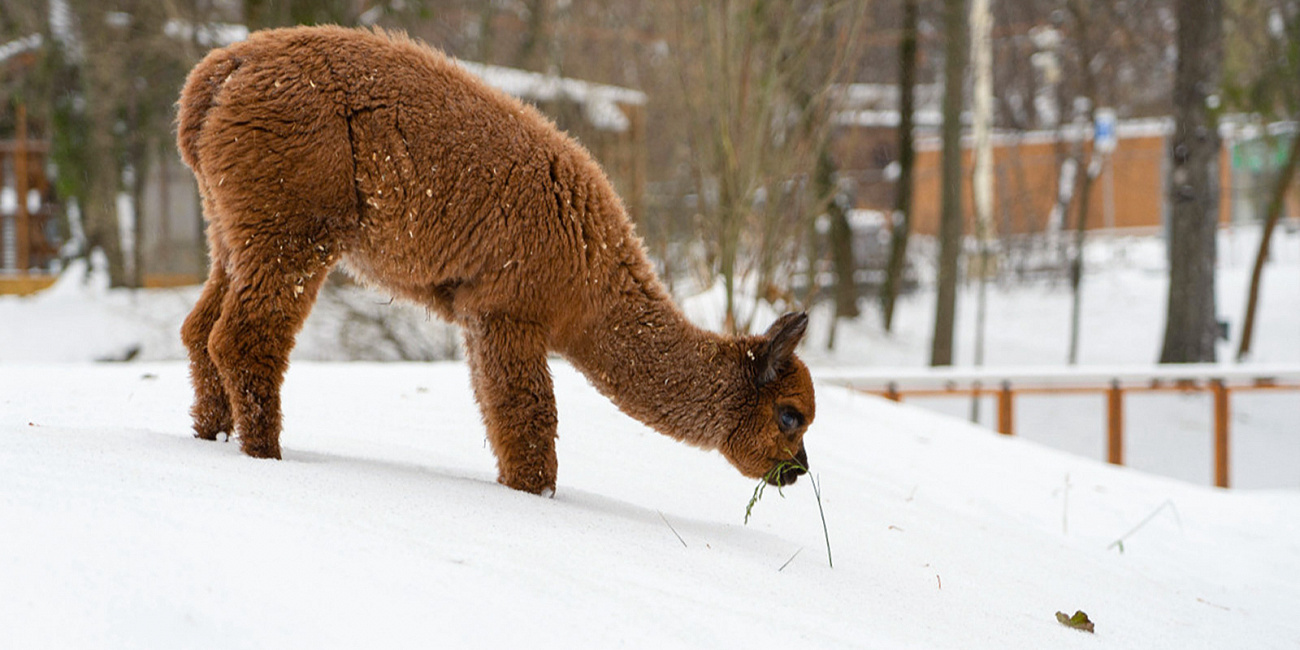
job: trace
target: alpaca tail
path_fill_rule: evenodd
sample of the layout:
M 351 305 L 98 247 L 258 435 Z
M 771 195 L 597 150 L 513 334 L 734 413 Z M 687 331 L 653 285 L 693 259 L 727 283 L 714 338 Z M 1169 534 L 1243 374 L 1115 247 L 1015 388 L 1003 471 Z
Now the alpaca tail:
M 207 114 L 215 103 L 215 97 L 225 82 L 242 64 L 243 59 L 225 48 L 211 51 L 189 74 L 178 102 L 178 114 L 177 145 L 182 159 L 191 170 L 199 172 L 198 143 Z

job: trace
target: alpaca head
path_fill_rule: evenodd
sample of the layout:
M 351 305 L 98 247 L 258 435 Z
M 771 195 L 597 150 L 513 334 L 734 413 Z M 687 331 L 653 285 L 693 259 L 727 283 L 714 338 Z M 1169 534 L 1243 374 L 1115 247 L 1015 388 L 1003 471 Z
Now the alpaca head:
M 779 318 L 764 335 L 743 339 L 741 363 L 746 365 L 744 375 L 753 386 L 753 398 L 746 401 L 735 427 L 721 447 L 721 452 L 745 476 L 764 479 L 774 485 L 789 485 L 808 470 L 808 461 L 802 437 L 815 416 L 814 390 L 808 369 L 793 353 L 806 330 L 808 317 L 802 313 L 790 313 Z

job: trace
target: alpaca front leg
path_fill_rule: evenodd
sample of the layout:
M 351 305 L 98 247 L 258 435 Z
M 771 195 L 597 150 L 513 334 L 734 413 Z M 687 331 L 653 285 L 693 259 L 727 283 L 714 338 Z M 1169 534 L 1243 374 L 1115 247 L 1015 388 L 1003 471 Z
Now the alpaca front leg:
M 483 415 L 488 437 L 498 461 L 499 482 L 511 488 L 537 494 L 554 493 L 558 465 L 555 449 L 557 416 L 543 333 L 536 325 L 521 323 L 505 318 L 481 319 L 466 328 L 467 348 L 475 395 Z

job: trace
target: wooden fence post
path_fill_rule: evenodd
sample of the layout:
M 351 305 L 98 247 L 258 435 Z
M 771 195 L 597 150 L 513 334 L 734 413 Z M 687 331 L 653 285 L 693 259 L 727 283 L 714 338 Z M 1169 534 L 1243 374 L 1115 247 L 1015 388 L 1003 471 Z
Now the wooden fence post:
M 1013 435 L 1014 431 L 1013 410 L 1013 394 L 1009 381 L 1004 381 L 998 393 L 998 432 L 1005 435 Z
M 1215 455 L 1214 460 L 1215 486 L 1223 488 L 1229 487 L 1229 426 L 1230 422 L 1229 397 L 1229 390 L 1221 379 L 1215 379 L 1211 383 L 1214 400 L 1214 415 L 1215 419 L 1214 442 Z
M 1111 386 L 1107 392 L 1108 416 L 1108 437 L 1107 450 L 1109 463 L 1117 465 L 1123 465 L 1123 393 L 1118 380 L 1113 380 Z

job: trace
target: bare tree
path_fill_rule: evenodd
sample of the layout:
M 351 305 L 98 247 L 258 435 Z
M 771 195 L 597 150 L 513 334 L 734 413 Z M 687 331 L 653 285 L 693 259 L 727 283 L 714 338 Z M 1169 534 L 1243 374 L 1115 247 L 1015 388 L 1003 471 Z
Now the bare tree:
M 964 0 L 944 0 L 945 63 L 942 140 L 942 210 L 939 235 L 940 245 L 936 311 L 930 362 L 932 366 L 952 365 L 956 302 L 956 294 L 963 225 L 961 193 L 962 186 L 961 115 L 966 54 L 966 36 L 967 16 Z
M 1240 8 L 1234 17 L 1235 46 L 1226 63 L 1231 70 L 1225 77 L 1232 80 L 1227 89 L 1236 107 L 1256 112 L 1268 119 L 1280 117 L 1300 122 L 1300 3 L 1295 0 L 1274 0 L 1249 6 L 1247 10 Z M 1300 131 L 1290 133 L 1289 151 L 1272 188 L 1249 283 L 1241 336 L 1236 356 L 1238 362 L 1249 358 L 1254 333 L 1264 268 L 1268 257 L 1273 233 L 1283 211 L 1284 200 L 1300 165 Z
M 903 0 L 903 11 L 901 33 L 898 50 L 899 62 L 899 117 L 898 134 L 899 150 L 898 157 L 899 173 L 896 184 L 894 208 L 891 220 L 890 254 L 880 298 L 881 302 L 884 329 L 891 332 L 895 304 L 901 287 L 911 226 L 913 175 L 915 164 L 915 152 L 913 126 L 915 107 L 914 89 L 916 81 L 918 50 L 918 0 Z
M 79 172 L 85 179 L 84 192 L 78 197 L 87 241 L 87 253 L 98 250 L 105 254 L 111 286 L 125 286 L 138 284 L 137 278 L 128 274 L 128 263 L 124 253 L 117 201 L 122 181 L 122 169 L 117 139 L 118 109 L 125 94 L 123 59 L 115 48 L 122 41 L 115 31 L 121 28 L 119 16 L 127 15 L 101 3 L 87 0 L 68 4 L 76 20 L 77 40 L 70 44 L 69 60 L 76 68 L 82 112 L 69 118 L 81 122 L 84 131 L 69 133 L 54 132 L 56 137 L 83 136 L 60 161 L 60 174 Z
M 797 259 L 804 223 L 818 211 L 809 209 L 806 184 L 813 172 L 829 120 L 828 89 L 840 77 L 862 3 L 768 2 L 760 0 L 726 0 L 715 3 L 676 3 L 673 19 L 677 46 L 672 51 L 689 133 L 689 151 L 702 239 L 711 244 L 707 253 L 725 292 L 724 329 L 745 331 L 749 324 L 738 319 L 736 293 L 738 281 L 747 273 L 757 273 L 760 294 L 783 294 L 779 287 L 767 286 L 778 263 Z M 826 24 L 835 25 L 830 37 L 831 58 L 814 60 L 813 53 L 826 54 Z
M 1300 135 L 1293 135 L 1289 147 L 1289 152 L 1275 184 L 1267 209 L 1259 246 L 1254 261 L 1248 291 L 1248 297 L 1243 320 L 1243 330 L 1236 356 L 1237 361 L 1243 361 L 1249 356 L 1255 327 L 1255 318 L 1258 307 L 1264 267 L 1267 260 L 1273 233 L 1282 213 L 1283 203 L 1289 187 L 1296 174 L 1300 160 Z
M 1084 269 L 1084 252 L 1090 203 L 1093 183 L 1102 169 L 1095 141 L 1093 148 L 1085 163 L 1081 145 L 1076 171 L 1078 204 L 1074 237 L 1073 256 L 1070 263 L 1069 279 L 1072 293 L 1069 348 L 1067 362 L 1072 365 L 1077 364 L 1078 358 L 1081 318 L 1082 285 Z M 1075 42 L 1078 54 L 1082 83 L 1082 116 L 1085 129 L 1096 123 L 1096 113 L 1098 93 L 1096 79 L 1092 64 L 1095 54 L 1095 47 L 1092 41 L 1093 25 L 1089 4 L 1076 0 L 1068 0 L 1067 9 L 1072 18 L 1076 32 Z M 1079 133 L 1080 144 L 1083 139 L 1083 133 Z
M 553 29 L 552 0 L 528 0 L 527 5 L 528 21 L 523 43 L 516 56 L 515 67 L 547 73 L 551 60 L 550 45 Z
M 1218 330 L 1214 284 L 1217 249 L 1216 241 L 1219 210 L 1218 158 L 1220 150 L 1216 104 L 1220 99 L 1221 68 L 1223 55 L 1222 0 L 1178 0 L 1176 5 L 1178 57 L 1173 94 L 1175 129 L 1169 144 L 1169 259 L 1170 275 L 1165 334 L 1159 361 L 1163 363 L 1214 362 Z

